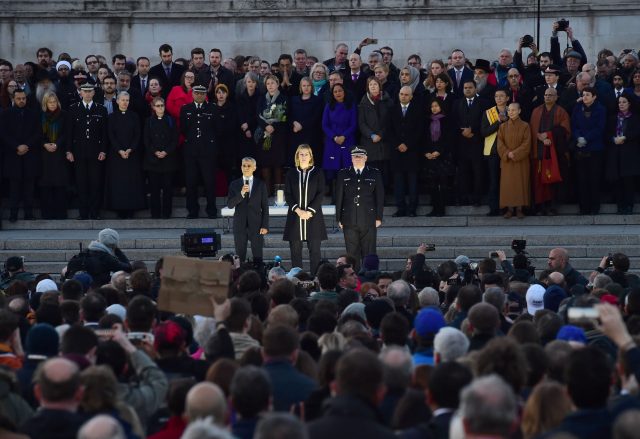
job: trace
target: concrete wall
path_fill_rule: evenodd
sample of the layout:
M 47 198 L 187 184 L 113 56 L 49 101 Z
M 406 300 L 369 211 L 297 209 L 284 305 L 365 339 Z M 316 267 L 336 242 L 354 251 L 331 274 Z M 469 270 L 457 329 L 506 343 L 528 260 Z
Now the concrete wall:
M 166 41 L 173 45 L 175 57 L 189 57 L 190 48 L 201 46 L 207 51 L 214 46 L 222 49 L 224 56 L 256 54 L 273 62 L 280 53 L 290 53 L 301 47 L 321 59 L 330 58 L 337 42 L 346 42 L 352 49 L 365 36 L 378 38 L 379 44 L 393 47 L 398 65 L 411 53 L 419 53 L 424 60 L 447 56 L 454 47 L 461 47 L 473 61 L 477 58 L 494 59 L 502 47 L 514 48 L 518 38 L 525 33 L 535 35 L 535 2 L 520 0 L 271 0 L 175 0 L 171 1 L 95 0 L 74 1 L 67 0 L 23 1 L 3 1 L 0 10 L 0 56 L 18 62 L 34 59 L 37 47 L 48 46 L 57 54 L 63 50 L 80 59 L 90 52 L 108 56 L 120 52 L 133 57 L 148 55 L 155 64 L 158 60 L 157 47 Z M 581 1 L 542 1 L 541 49 L 546 51 L 552 22 L 561 17 L 569 18 L 575 34 L 591 58 L 600 48 L 607 47 L 617 52 L 623 48 L 636 46 L 640 40 L 640 26 L 637 26 L 640 3 L 620 0 Z M 371 50 L 364 48 L 365 55 Z

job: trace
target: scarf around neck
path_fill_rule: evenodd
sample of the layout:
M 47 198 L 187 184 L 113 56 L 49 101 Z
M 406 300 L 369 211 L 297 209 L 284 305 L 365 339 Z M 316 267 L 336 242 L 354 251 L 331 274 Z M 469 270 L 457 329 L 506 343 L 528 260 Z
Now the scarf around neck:
M 441 135 L 441 120 L 446 116 L 440 112 L 439 114 L 433 114 L 430 116 L 431 120 L 430 127 L 431 140 L 436 142 L 440 139 Z

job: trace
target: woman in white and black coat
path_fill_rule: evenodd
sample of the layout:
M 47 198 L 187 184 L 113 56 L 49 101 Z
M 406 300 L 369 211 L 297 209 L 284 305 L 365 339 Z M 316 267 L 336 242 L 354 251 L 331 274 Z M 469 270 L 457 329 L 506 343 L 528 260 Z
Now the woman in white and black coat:
M 170 218 L 172 210 L 172 180 L 177 167 L 177 160 L 176 151 L 178 140 L 178 131 L 176 122 L 166 111 L 164 99 L 159 96 L 154 98 L 152 102 L 153 114 L 147 119 L 144 129 L 144 143 L 145 149 L 143 167 L 148 174 L 150 198 L 150 209 L 152 218 Z
M 310 146 L 302 143 L 295 152 L 295 163 L 296 167 L 289 170 L 285 179 L 285 199 L 289 208 L 286 221 L 283 240 L 289 242 L 293 267 L 302 267 L 302 243 L 306 240 L 310 255 L 310 273 L 314 276 L 320 261 L 320 249 L 321 241 L 328 239 L 322 210 L 322 203 L 325 186 L 324 172 L 318 167 L 314 166 L 313 152 Z

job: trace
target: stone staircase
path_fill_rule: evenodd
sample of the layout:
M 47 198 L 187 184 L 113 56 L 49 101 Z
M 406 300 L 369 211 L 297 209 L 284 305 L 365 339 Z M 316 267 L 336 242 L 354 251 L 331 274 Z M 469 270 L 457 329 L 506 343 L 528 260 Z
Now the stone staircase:
M 428 263 L 433 266 L 463 253 L 476 261 L 488 256 L 491 251 L 502 249 L 512 256 L 510 246 L 512 239 L 527 239 L 527 252 L 538 270 L 546 268 L 546 258 L 551 248 L 561 246 L 569 250 L 573 266 L 582 272 L 590 272 L 607 253 L 620 251 L 630 256 L 633 271 L 640 271 L 640 267 L 635 261 L 640 255 L 640 212 L 625 216 L 615 215 L 615 205 L 604 205 L 601 214 L 596 216 L 578 216 L 576 206 L 567 205 L 560 208 L 558 217 L 528 217 L 522 220 L 486 217 L 487 207 L 447 207 L 447 216 L 439 218 L 424 217 L 431 207 L 421 207 L 416 218 L 391 218 L 395 208 L 387 205 L 383 225 L 378 232 L 378 251 L 382 270 L 392 271 L 402 269 L 408 256 L 412 254 L 421 242 L 435 244 L 437 250 L 427 253 Z M 218 255 L 233 251 L 233 235 L 228 230 L 230 219 L 221 218 L 216 220 L 203 219 L 187 220 L 183 199 L 177 197 L 172 219 L 162 220 L 150 219 L 147 211 L 139 212 L 134 219 L 124 220 L 116 219 L 112 212 L 104 211 L 102 220 L 21 220 L 12 224 L 5 219 L 0 234 L 0 261 L 10 256 L 24 256 L 28 271 L 57 275 L 71 257 L 78 252 L 80 242 L 85 246 L 97 237 L 98 231 L 106 227 L 114 228 L 121 234 L 120 246 L 131 260 L 143 260 L 151 269 L 157 259 L 163 255 L 180 254 L 180 237 L 187 228 L 212 228 L 222 233 L 222 249 Z M 265 261 L 270 262 L 277 254 L 283 258 L 285 268 L 290 266 L 288 244 L 281 240 L 285 217 L 271 217 L 270 232 L 266 238 Z M 322 246 L 322 257 L 332 261 L 345 252 L 343 236 L 335 227 L 335 218 L 325 216 L 329 238 Z M 70 219 L 77 216 L 77 212 L 69 210 Z M 219 206 L 223 206 L 224 200 L 218 199 Z

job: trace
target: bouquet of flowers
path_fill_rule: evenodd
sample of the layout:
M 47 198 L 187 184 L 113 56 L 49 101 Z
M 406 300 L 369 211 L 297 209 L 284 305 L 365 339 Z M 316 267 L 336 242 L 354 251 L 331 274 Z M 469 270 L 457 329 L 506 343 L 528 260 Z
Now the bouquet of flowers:
M 267 125 L 271 125 L 275 123 L 282 122 L 286 122 L 287 119 L 286 114 L 286 102 L 279 104 L 273 103 L 262 112 L 259 116 Z M 266 151 L 270 150 L 272 141 L 271 135 L 266 131 L 264 131 L 263 138 L 263 144 L 262 148 Z

